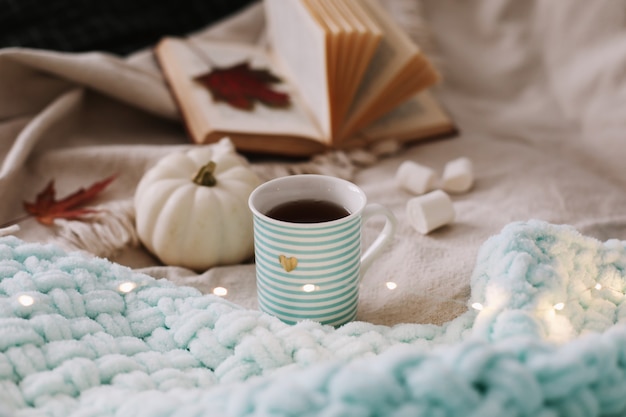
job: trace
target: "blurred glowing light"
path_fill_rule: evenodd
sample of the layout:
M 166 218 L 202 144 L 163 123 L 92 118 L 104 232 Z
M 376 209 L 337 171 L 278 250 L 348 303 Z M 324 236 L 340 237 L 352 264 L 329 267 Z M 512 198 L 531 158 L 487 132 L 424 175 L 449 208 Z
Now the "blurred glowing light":
M 601 290 L 602 289 L 602 285 L 599 283 L 598 283 L 593 287 L 597 290 Z
M 484 308 L 483 305 L 481 303 L 476 302 L 472 304 L 471 307 L 478 311 L 484 310 L 482 309 Z
M 560 302 L 556 304 L 553 307 L 554 309 L 559 311 L 564 309 L 564 305 L 565 306 L 563 302 Z
M 305 284 L 304 286 L 303 284 L 302 290 L 305 292 L 312 292 L 316 290 L 316 286 L 313 284 Z
M 390 282 L 386 282 L 386 286 L 389 290 L 393 290 L 397 288 L 397 284 L 394 282 L 388 281 Z
M 118 288 L 119 291 L 123 293 L 128 293 L 134 290 L 137 286 L 137 284 L 133 282 L 125 282 L 121 284 L 120 284 Z
M 18 297 L 18 301 L 21 305 L 26 306 L 30 306 L 34 304 L 34 299 L 32 296 L 26 295 L 21 295 Z
M 213 290 L 213 294 L 218 296 L 222 297 L 227 295 L 228 291 L 226 288 L 222 287 L 215 287 Z

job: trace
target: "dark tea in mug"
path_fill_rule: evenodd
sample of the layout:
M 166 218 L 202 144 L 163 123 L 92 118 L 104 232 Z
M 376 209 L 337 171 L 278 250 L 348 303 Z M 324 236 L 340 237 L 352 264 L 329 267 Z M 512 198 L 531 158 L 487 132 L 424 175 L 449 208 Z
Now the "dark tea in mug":
M 310 199 L 301 199 L 282 203 L 269 210 L 266 215 L 277 220 L 294 223 L 315 223 L 331 221 L 339 219 L 347 216 L 351 213 L 346 208 L 336 203 L 324 200 Z

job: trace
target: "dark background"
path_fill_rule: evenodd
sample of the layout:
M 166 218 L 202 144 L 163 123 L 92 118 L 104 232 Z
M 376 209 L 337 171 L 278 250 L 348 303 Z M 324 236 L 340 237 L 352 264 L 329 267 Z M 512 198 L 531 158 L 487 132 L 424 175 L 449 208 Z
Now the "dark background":
M 17 46 L 70 52 L 103 51 L 124 55 L 156 43 L 163 35 L 183 35 L 199 29 L 236 12 L 256 0 L 107 0 L 102 1 L 86 0 L 0 0 L 0 48 Z

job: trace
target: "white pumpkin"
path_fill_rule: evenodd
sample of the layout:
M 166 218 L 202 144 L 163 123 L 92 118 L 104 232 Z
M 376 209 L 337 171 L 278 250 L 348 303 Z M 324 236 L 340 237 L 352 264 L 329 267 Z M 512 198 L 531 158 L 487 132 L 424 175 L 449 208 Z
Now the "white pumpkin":
M 137 232 L 143 244 L 166 265 L 175 265 L 197 270 L 205 270 L 213 266 L 235 264 L 251 258 L 253 254 L 253 231 L 252 216 L 247 203 L 250 193 L 261 182 L 244 158 L 237 154 L 231 141 L 226 138 L 215 144 L 195 147 L 185 151 L 168 155 L 147 171 L 137 186 L 134 200 Z

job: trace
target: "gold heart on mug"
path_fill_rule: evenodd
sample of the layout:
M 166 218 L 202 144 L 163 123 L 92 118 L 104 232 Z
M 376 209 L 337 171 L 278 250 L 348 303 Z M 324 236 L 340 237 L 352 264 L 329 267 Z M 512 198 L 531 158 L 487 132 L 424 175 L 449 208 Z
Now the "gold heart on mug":
M 287 257 L 283 254 L 279 255 L 279 262 L 286 272 L 290 272 L 296 268 L 298 263 L 298 261 L 296 257 Z

